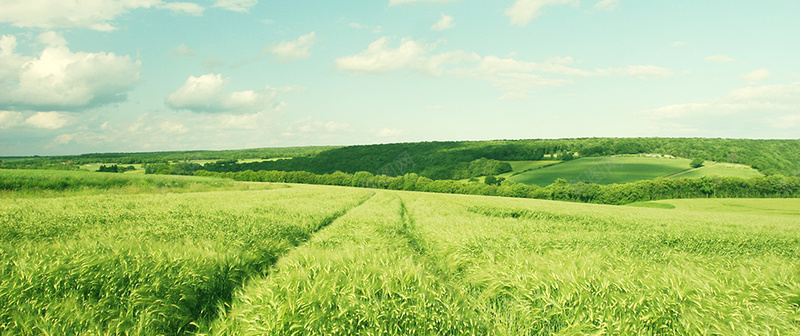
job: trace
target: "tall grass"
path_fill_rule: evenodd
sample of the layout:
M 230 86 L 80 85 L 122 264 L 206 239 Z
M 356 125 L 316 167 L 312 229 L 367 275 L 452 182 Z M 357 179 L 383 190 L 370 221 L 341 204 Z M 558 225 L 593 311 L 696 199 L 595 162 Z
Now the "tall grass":
M 98 335 L 115 334 L 138 335 L 168 335 L 189 334 L 206 324 L 229 303 L 233 291 L 253 276 L 264 275 L 277 258 L 294 246 L 308 239 L 312 233 L 364 200 L 371 192 L 364 190 L 316 190 L 293 188 L 268 191 L 238 191 L 183 194 L 73 197 L 44 199 L 14 199 L 0 203 L 0 335 Z
M 212 178 L 162 175 L 143 175 L 89 172 L 85 171 L 12 170 L 0 169 L 0 196 L 7 197 L 52 196 L 106 194 L 110 193 L 127 194 L 162 192 L 208 191 L 215 190 L 246 189 L 250 187 L 224 179 Z M 265 189 L 271 187 L 267 185 L 262 185 L 257 188 Z
M 383 192 L 315 236 L 308 244 L 291 252 L 277 264 L 275 272 L 242 288 L 231 310 L 215 324 L 210 333 L 218 335 L 555 335 L 787 335 L 800 333 L 800 235 L 797 216 L 715 214 L 484 197 L 396 192 Z

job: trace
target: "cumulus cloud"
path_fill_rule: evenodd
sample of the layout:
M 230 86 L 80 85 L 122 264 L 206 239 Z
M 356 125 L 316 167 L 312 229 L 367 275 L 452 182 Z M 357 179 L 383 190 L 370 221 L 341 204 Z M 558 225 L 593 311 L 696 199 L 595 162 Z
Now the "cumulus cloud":
M 747 81 L 751 84 L 755 84 L 771 76 L 771 72 L 765 69 L 760 69 L 744 74 L 741 75 L 741 78 Z
M 512 25 L 524 26 L 534 19 L 541 15 L 541 10 L 544 6 L 557 5 L 576 4 L 578 0 L 515 0 L 514 4 L 505 11 L 505 14 L 510 18 Z
M 406 38 L 401 40 L 400 45 L 396 48 L 391 48 L 389 37 L 383 37 L 370 44 L 366 50 L 359 54 L 340 58 L 335 61 L 338 69 L 360 74 L 383 73 L 407 68 L 430 74 L 441 74 L 443 64 L 458 63 L 463 59 L 473 57 L 461 51 L 429 55 L 429 53 L 436 48 L 436 44 L 431 44 Z
M 227 92 L 227 87 L 230 81 L 217 74 L 208 74 L 198 77 L 190 76 L 183 85 L 169 95 L 165 103 L 173 109 L 204 113 L 216 113 L 243 114 L 256 113 L 273 109 L 275 105 L 274 100 L 277 90 L 268 87 L 261 90 L 254 90 Z
M 21 112 L 11 111 L 0 111 L 0 129 L 4 129 L 19 125 L 23 119 L 23 115 Z
M 25 120 L 25 124 L 37 128 L 44 129 L 48 129 L 52 130 L 61 128 L 67 125 L 69 121 L 66 114 L 61 112 L 38 112 Z
M 455 27 L 454 21 L 453 17 L 448 15 L 442 14 L 440 20 L 431 26 L 431 29 L 435 31 L 442 31 L 450 29 L 454 27 Z
M 217 0 L 213 6 L 227 10 L 244 13 L 249 11 L 251 8 L 257 4 L 258 0 Z
M 706 56 L 705 60 L 710 62 L 717 63 L 730 63 L 735 61 L 734 59 L 729 56 L 725 55 L 715 55 L 707 57 Z
M 16 39 L 13 35 L 0 36 L 0 108 L 10 110 L 29 110 L 38 111 L 61 110 L 77 110 L 125 100 L 127 92 L 132 89 L 139 78 L 141 63 L 133 60 L 128 56 L 118 56 L 113 53 L 91 53 L 70 51 L 62 37 L 52 32 L 39 35 L 39 41 L 47 45 L 38 56 L 25 56 L 17 53 L 15 49 L 17 44 Z
M 398 47 L 392 48 L 389 38 L 384 37 L 369 44 L 366 50 L 356 55 L 336 59 L 336 65 L 339 70 L 360 74 L 378 74 L 401 70 L 410 70 L 429 75 L 448 75 L 464 78 L 471 78 L 489 81 L 496 88 L 507 93 L 502 99 L 507 100 L 526 98 L 525 92 L 533 88 L 559 86 L 571 83 L 573 77 L 608 76 L 616 76 L 642 79 L 666 77 L 673 74 L 672 70 L 652 65 L 632 65 L 628 67 L 587 70 L 576 67 L 574 58 L 568 57 L 554 57 L 542 62 L 521 61 L 510 57 L 502 58 L 493 55 L 483 56 L 458 50 L 448 52 L 436 53 L 437 43 L 427 43 L 410 39 L 403 39 Z
M 194 3 L 184 2 L 165 2 L 161 0 L 74 0 L 70 1 L 56 0 L 0 0 L 0 5 L 3 9 L 0 13 L 0 22 L 5 22 L 17 27 L 42 28 L 46 29 L 79 27 L 102 31 L 110 31 L 116 29 L 113 22 L 119 16 L 136 9 L 158 8 L 191 15 L 202 15 L 203 7 Z
M 306 35 L 300 36 L 297 40 L 280 42 L 280 43 L 270 48 L 270 53 L 276 56 L 277 59 L 282 62 L 287 62 L 310 57 L 310 49 L 316 40 L 315 32 L 312 32 Z
M 608 10 L 608 11 L 616 9 L 619 5 L 619 0 L 602 0 L 595 4 L 595 8 L 603 10 Z

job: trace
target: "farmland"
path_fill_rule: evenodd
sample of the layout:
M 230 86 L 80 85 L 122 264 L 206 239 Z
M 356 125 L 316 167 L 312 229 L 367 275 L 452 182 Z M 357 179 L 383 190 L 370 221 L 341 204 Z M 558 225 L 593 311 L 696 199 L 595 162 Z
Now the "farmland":
M 603 184 L 626 183 L 663 177 L 675 178 L 679 177 L 692 178 L 697 178 L 705 176 L 728 176 L 746 178 L 761 176 L 763 175 L 749 166 L 723 163 L 711 163 L 697 169 L 690 169 L 689 164 L 691 160 L 683 158 L 667 158 L 632 156 L 615 156 L 611 157 L 601 157 L 583 158 L 556 164 L 543 164 L 541 168 L 528 168 L 521 172 L 516 169 L 507 178 L 513 182 L 543 186 L 548 185 L 560 177 L 571 183 L 579 182 Z
M 143 189 L 136 193 L 98 194 L 32 190 L 6 192 L 0 207 L 0 333 L 20 335 L 56 334 L 207 335 L 321 334 L 330 335 L 482 334 L 505 335 L 596 334 L 642 335 L 727 334 L 800 334 L 800 213 L 800 200 L 658 200 L 673 206 L 669 209 L 600 205 L 537 200 L 287 184 L 247 184 L 203 178 L 227 185 L 189 192 L 180 186 Z M 0 176 L 24 172 L 0 171 Z M 245 190 L 263 185 L 262 190 Z
M 572 183 L 580 181 L 602 184 L 623 183 L 653 179 L 659 177 L 664 177 L 690 169 L 688 159 L 677 158 L 632 157 L 625 156 L 621 157 L 612 157 L 582 158 L 550 166 L 514 176 L 509 178 L 514 182 L 544 186 L 551 184 L 558 178 L 562 178 Z M 587 175 L 587 172 L 597 171 L 603 174 Z

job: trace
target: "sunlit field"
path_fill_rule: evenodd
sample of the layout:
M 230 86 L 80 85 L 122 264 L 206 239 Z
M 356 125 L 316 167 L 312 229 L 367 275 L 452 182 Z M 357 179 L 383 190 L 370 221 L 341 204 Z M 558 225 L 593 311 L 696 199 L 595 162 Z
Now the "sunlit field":
M 97 195 L 7 194 L 0 207 L 0 333 L 13 335 L 70 334 L 181 335 L 185 334 L 248 335 L 322 334 L 326 335 L 491 334 L 495 335 L 606 334 L 633 335 L 739 334 L 784 335 L 800 333 L 800 217 L 797 200 L 665 200 L 673 209 L 660 209 L 503 198 L 288 184 L 266 190 L 213 190 L 175 193 L 163 190 L 133 194 Z

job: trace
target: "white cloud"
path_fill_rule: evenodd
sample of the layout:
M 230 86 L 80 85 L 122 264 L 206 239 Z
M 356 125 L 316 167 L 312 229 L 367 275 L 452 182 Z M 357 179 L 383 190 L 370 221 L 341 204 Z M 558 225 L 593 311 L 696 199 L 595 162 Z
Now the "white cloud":
M 23 114 L 21 112 L 11 111 L 0 111 L 0 129 L 4 129 L 19 125 L 23 118 Z
M 75 135 L 71 134 L 62 134 L 58 136 L 54 139 L 55 144 L 56 143 L 62 145 L 70 143 L 71 141 L 75 139 Z
M 170 55 L 178 57 L 192 57 L 196 56 L 197 52 L 191 49 L 184 44 L 180 44 L 169 52 L 169 56 Z
M 190 76 L 180 88 L 170 94 L 166 100 L 166 104 L 173 109 L 181 109 L 203 113 L 220 113 L 241 114 L 256 113 L 272 109 L 275 105 L 274 100 L 277 90 L 268 87 L 262 90 L 254 90 L 240 91 L 228 93 L 226 90 L 230 80 L 224 78 L 218 74 L 207 74 L 199 77 Z
M 328 138 L 336 134 L 347 133 L 353 132 L 351 125 L 349 123 L 332 121 L 324 121 L 315 119 L 311 117 L 307 117 L 296 121 L 292 124 L 288 126 L 282 135 L 286 137 L 295 137 L 301 135 L 317 135 L 323 138 Z
M 195 3 L 185 2 L 162 2 L 156 7 L 169 10 L 173 12 L 178 13 L 197 16 L 201 16 L 204 12 L 205 8 Z
M 771 124 L 773 128 L 784 129 L 795 129 L 800 127 L 800 114 L 795 114 L 793 115 L 786 115 L 775 118 L 766 118 L 767 122 Z
M 455 27 L 454 21 L 453 17 L 448 15 L 442 14 L 440 20 L 431 26 L 431 29 L 435 31 L 442 31 L 450 29 L 454 27 Z
M 622 68 L 598 69 L 591 71 L 574 67 L 575 61 L 572 57 L 554 57 L 542 62 L 531 62 L 521 61 L 511 58 L 502 58 L 491 55 L 483 57 L 479 55 L 458 50 L 444 53 L 435 53 L 436 45 L 404 38 L 396 49 L 389 46 L 390 38 L 384 37 L 371 43 L 366 50 L 359 54 L 337 59 L 336 64 L 338 69 L 360 74 L 376 74 L 407 69 L 430 75 L 449 75 L 462 78 L 470 78 L 488 81 L 499 90 L 504 91 L 503 101 L 527 97 L 526 92 L 537 87 L 551 87 L 564 85 L 572 82 L 571 77 L 616 76 L 639 78 L 654 78 L 670 76 L 674 73 L 668 69 L 652 65 L 633 65 Z
M 160 124 L 160 129 L 164 132 L 174 134 L 182 134 L 186 133 L 190 130 L 181 123 L 176 122 L 172 121 L 165 121 Z
M 755 84 L 771 76 L 771 72 L 765 69 L 759 69 L 742 75 L 741 74 L 741 78 L 747 81 L 751 84 Z
M 595 4 L 595 8 L 603 10 L 608 10 L 608 11 L 616 9 L 619 5 L 619 0 L 602 0 Z
M 401 135 L 405 132 L 401 131 L 403 130 L 395 129 L 384 128 L 380 130 L 375 132 L 376 135 L 380 137 L 396 137 Z
M 61 47 L 67 45 L 67 41 L 60 34 L 51 31 L 40 34 L 37 38 L 38 41 L 43 44 L 50 47 Z
M 58 28 L 71 28 L 75 27 L 86 28 L 101 31 L 111 31 L 116 29 L 113 22 L 118 17 L 132 10 L 154 8 L 165 9 L 175 12 L 196 15 L 202 14 L 202 7 L 194 3 L 182 2 L 165 2 L 161 0 L 73 0 L 69 1 L 59 0 L 0 0 L 0 5 L 3 9 L 0 13 L 0 22 L 5 22 L 17 27 L 53 29 Z
M 800 82 L 792 84 L 741 88 L 732 91 L 727 96 L 707 102 L 697 103 L 676 104 L 642 112 L 641 114 L 655 120 L 685 118 L 711 115 L 720 116 L 742 113 L 756 114 L 796 112 L 800 109 Z
M 15 52 L 16 40 L 11 34 L 0 37 L 0 108 L 12 110 L 32 110 L 37 111 L 60 110 L 76 110 L 126 100 L 126 92 L 132 89 L 139 78 L 141 63 L 133 60 L 128 56 L 118 56 L 113 53 L 103 53 L 71 52 L 61 36 L 50 31 L 39 36 L 39 41 L 47 45 L 37 57 L 24 56 Z
M 244 13 L 249 11 L 252 7 L 258 3 L 258 0 L 217 0 L 213 6 L 227 10 Z
M 311 33 L 301 36 L 297 40 L 285 42 L 287 41 L 281 42 L 270 49 L 270 52 L 276 56 L 279 61 L 287 62 L 310 57 L 310 49 L 316 40 L 315 32 L 312 31 Z
M 672 43 L 673 48 L 674 47 L 681 47 L 686 45 L 688 43 L 684 41 L 676 41 Z
M 25 124 L 37 128 L 46 129 L 50 129 L 52 130 L 61 128 L 67 125 L 69 121 L 64 113 L 58 112 L 39 112 L 25 120 Z
M 622 68 L 601 69 L 597 70 L 597 74 L 602 75 L 612 75 L 639 78 L 655 78 L 668 77 L 674 74 L 670 69 L 652 65 L 632 65 Z
M 408 3 L 421 2 L 439 2 L 441 3 L 453 1 L 454 0 L 390 0 L 389 4 L 390 6 L 395 5 Z
M 426 62 L 425 54 L 435 48 L 435 45 L 426 44 L 409 39 L 403 39 L 399 47 L 395 49 L 389 47 L 389 37 L 383 37 L 371 43 L 365 51 L 357 55 L 338 58 L 335 62 L 338 69 L 360 73 L 379 73 L 397 70 L 409 66 L 414 67 L 416 63 L 422 63 Z
M 406 38 L 401 40 L 400 45 L 396 48 L 389 47 L 389 37 L 383 37 L 371 43 L 366 50 L 359 54 L 340 58 L 335 61 L 337 69 L 360 74 L 369 74 L 382 73 L 404 69 L 412 69 L 426 74 L 437 75 L 442 74 L 444 64 L 459 63 L 467 59 L 472 59 L 476 56 L 460 51 L 449 52 L 433 55 L 428 54 L 436 48 L 437 44 L 431 44 Z
M 729 56 L 725 55 L 714 55 L 706 58 L 704 59 L 707 61 L 717 63 L 730 63 L 735 61 L 734 59 Z
M 514 4 L 505 11 L 505 13 L 510 19 L 512 24 L 519 26 L 525 26 L 532 20 L 540 16 L 542 7 L 549 5 L 556 5 L 577 4 L 578 0 L 515 0 Z

